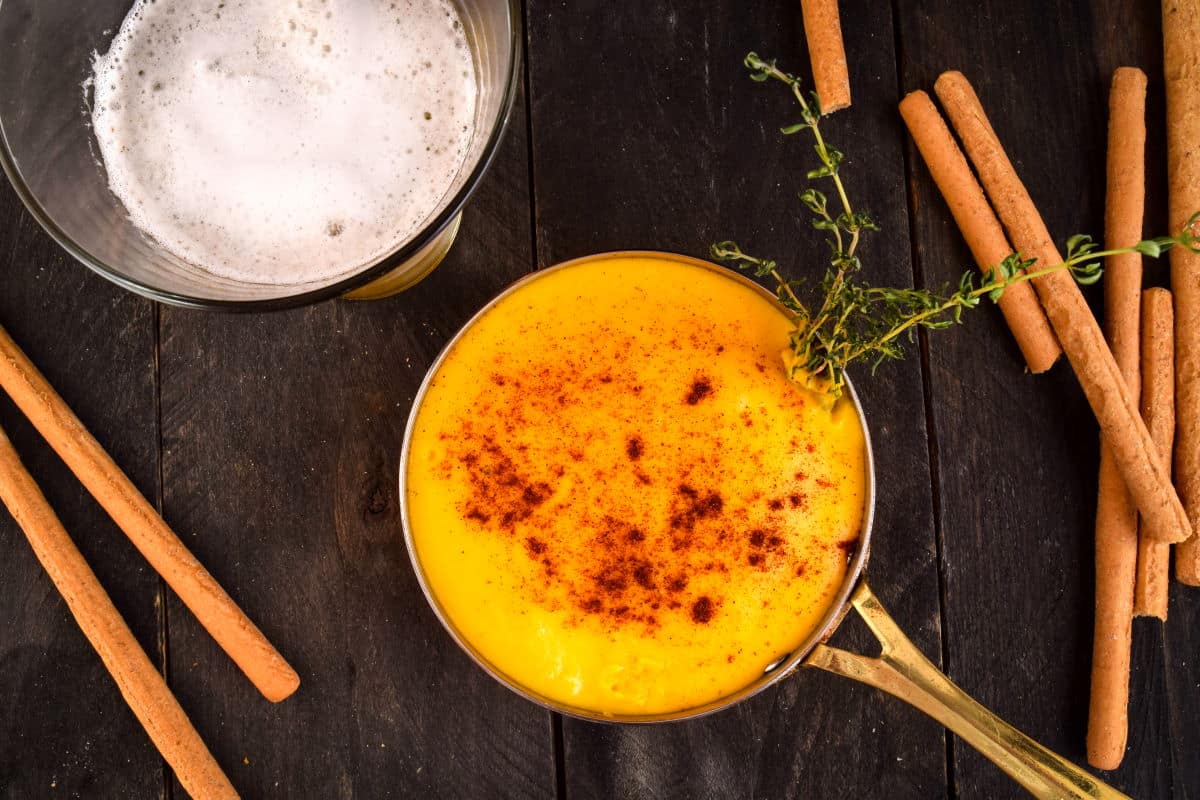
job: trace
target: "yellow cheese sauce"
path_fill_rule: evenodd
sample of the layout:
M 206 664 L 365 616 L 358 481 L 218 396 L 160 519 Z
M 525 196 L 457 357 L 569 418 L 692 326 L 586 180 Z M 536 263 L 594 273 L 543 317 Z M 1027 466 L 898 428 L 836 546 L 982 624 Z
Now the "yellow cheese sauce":
M 864 436 L 854 407 L 846 400 L 829 410 L 785 377 L 779 354 L 790 330 L 789 320 L 770 300 L 735 280 L 687 260 L 642 255 L 600 257 L 546 273 L 500 300 L 463 334 L 434 374 L 415 418 L 407 463 L 407 516 L 416 557 L 435 602 L 462 639 L 511 683 L 557 704 L 605 716 L 674 713 L 718 700 L 754 682 L 773 661 L 795 649 L 819 625 L 840 586 L 861 531 L 867 470 Z

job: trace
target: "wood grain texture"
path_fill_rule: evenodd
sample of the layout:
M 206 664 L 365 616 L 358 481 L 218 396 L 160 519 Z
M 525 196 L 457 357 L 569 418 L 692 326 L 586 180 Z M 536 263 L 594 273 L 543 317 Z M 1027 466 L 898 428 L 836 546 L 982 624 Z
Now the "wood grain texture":
M 233 317 L 163 309 L 162 321 L 164 515 L 300 672 L 302 690 L 276 707 L 260 698 L 177 602 L 170 605 L 171 678 L 177 693 L 244 797 L 547 797 L 555 791 L 550 715 L 503 688 L 470 662 L 438 624 L 414 580 L 401 534 L 398 499 L 399 446 L 412 399 L 430 362 L 458 327 L 494 293 L 532 268 L 524 104 L 515 109 L 508 138 L 468 209 L 458 241 L 446 262 L 415 289 L 390 300 L 362 303 L 339 301 L 287 313 Z
M 949 674 L 976 698 L 1049 747 L 1083 764 L 1092 617 L 1092 533 L 1097 453 L 1094 421 L 1073 376 L 1062 366 L 1040 378 L 1026 376 L 995 312 L 984 310 L 959 330 L 930 338 L 931 380 L 946 588 L 945 616 Z M 1152 76 L 1150 194 L 1163 183 L 1154 175 L 1154 121 L 1162 103 L 1154 98 L 1154 9 L 1111 3 L 1064 2 L 1052 8 L 1032 1 L 1009 3 L 900 5 L 903 89 L 927 88 L 943 69 L 964 69 L 989 110 L 990 118 L 1054 236 L 1060 241 L 1078 231 L 1103 231 L 1106 95 L 1113 68 L 1122 65 L 1140 66 Z M 1152 627 L 1139 623 L 1134 630 L 1129 749 L 1121 769 L 1103 776 L 1134 797 L 1165 797 L 1181 777 L 1170 773 L 1162 651 Z M 930 286 L 955 277 L 969 257 L 924 169 L 914 160 L 912 180 L 918 262 Z M 1021 793 L 996 769 L 956 741 L 954 751 L 955 791 L 962 797 L 1021 797 Z M 1099 310 L 1099 293 L 1088 292 L 1094 309 Z M 1160 214 L 1148 206 L 1151 228 Z
M 77 797 L 158 798 L 164 793 L 162 761 L 89 644 L 10 516 L 0 513 L 0 798 Z M 7 185 L 0 186 L 0 320 L 140 488 L 150 497 L 157 496 L 158 476 L 154 367 L 154 306 L 115 287 L 72 260 L 40 229 Z M 0 392 L 0 425 L 7 430 L 29 469 L 147 654 L 160 665 L 156 613 L 159 578 L 14 406 Z
M 593 0 L 529 0 L 532 143 L 523 106 L 515 112 L 503 150 L 468 210 L 460 240 L 447 262 L 411 293 L 373 304 L 333 303 L 282 314 L 230 318 L 154 307 L 105 283 L 65 256 L 0 187 L 0 319 L 149 498 L 158 491 L 155 371 L 156 315 L 160 314 L 164 514 L 180 535 L 302 674 L 301 692 L 276 707 L 261 698 L 175 599 L 169 602 L 170 679 L 180 701 L 244 797 L 714 797 L 1013 798 L 1023 796 L 998 770 L 955 742 L 948 753 L 944 731 L 896 701 L 824 673 L 805 671 L 741 707 L 692 723 L 635 729 L 557 720 L 494 683 L 452 645 L 421 597 L 398 534 L 398 447 L 412 398 L 429 362 L 456 328 L 503 286 L 536 266 L 611 248 L 660 248 L 704 256 L 709 242 L 729 237 L 803 275 L 818 275 L 824 247 L 794 198 L 813 159 L 809 141 L 777 134 L 797 116 L 783 89 L 750 83 L 739 61 L 751 48 L 804 75 L 808 64 L 798 3 L 652 2 L 637 9 Z M 883 479 L 869 578 L 881 599 L 925 653 L 944 663 L 964 689 L 1043 743 L 1082 763 L 1090 652 L 1096 430 L 1074 379 L 1062 366 L 1037 379 L 1022 374 L 1020 355 L 995 309 L 983 309 L 959 328 L 928 336 L 926 376 L 936 481 L 931 484 L 921 357 L 883 367 L 873 380 L 857 369 Z M 1116 66 L 1137 65 L 1149 74 L 1147 231 L 1166 226 L 1161 40 L 1157 4 L 1094 0 L 895 3 L 895 27 L 885 4 L 846 0 L 840 5 L 856 105 L 825 123 L 831 140 L 849 154 L 845 175 L 852 191 L 885 227 L 864 251 L 876 283 L 941 283 L 970 266 L 970 255 L 902 129 L 894 104 L 950 67 L 967 71 L 1054 235 L 1102 230 L 1106 86 Z M 164 794 L 162 764 L 11 522 L 0 518 L 0 797 L 157 797 Z M 1200 724 L 1200 591 L 1173 584 L 1169 622 L 1134 621 L 1129 748 L 1122 769 L 1105 777 L 1136 798 L 1200 798 L 1200 763 L 1192 746 Z M 0 420 L 146 651 L 155 653 L 157 578 L 7 400 L 0 396 Z M 868 650 L 871 637 L 851 620 L 833 643 Z M 1147 262 L 1149 283 L 1165 281 L 1163 266 Z M 945 622 L 939 620 L 939 566 L 945 595 Z
M 635 13 L 611 3 L 529 1 L 530 55 L 539 266 L 598 251 L 633 248 L 666 249 L 706 258 L 709 243 L 733 237 L 749 252 L 775 257 L 792 276 L 818 277 L 826 262 L 824 245 L 794 198 L 814 160 L 809 139 L 784 139 L 778 129 L 798 119 L 795 105 L 784 88 L 751 83 L 740 61 L 750 49 L 804 75 L 808 62 L 798 4 L 786 2 L 758 4 L 751 15 L 736 3 L 654 2 Z M 944 736 L 942 729 L 898 702 L 824 674 L 805 671 L 741 706 L 698 721 L 651 727 L 614 727 L 564 720 L 565 787 L 570 798 L 647 797 L 938 797 L 946 792 Z M 914 348 L 909 360 L 882 368 L 874 379 L 856 369 L 882 474 L 870 576 L 873 587 L 922 649 L 939 661 L 938 593 L 919 356 Z M 841 6 L 856 104 L 826 121 L 829 140 L 850 154 L 844 174 L 852 192 L 886 230 L 864 245 L 872 282 L 910 284 L 909 245 L 891 19 L 885 4 L 852 1 Z M 869 648 L 869 635 L 850 625 L 833 640 L 850 648 Z
M 0 430 L 0 500 L 15 520 L 82 631 L 98 654 L 136 718 L 194 800 L 237 800 L 237 794 L 199 736 L 167 686 L 162 672 L 152 663 L 56 515 L 3 430 Z
M 1194 737 L 1200 726 L 1200 661 L 1197 655 L 1196 633 L 1200 630 L 1200 599 L 1196 588 L 1171 581 L 1168 601 L 1169 615 L 1166 624 L 1150 623 L 1161 630 L 1165 681 L 1160 695 L 1151 697 L 1162 702 L 1167 729 L 1166 742 L 1159 741 L 1157 748 L 1145 750 L 1143 757 L 1148 761 L 1169 761 L 1174 797 L 1190 799 L 1200 797 L 1200 760 L 1196 756 Z

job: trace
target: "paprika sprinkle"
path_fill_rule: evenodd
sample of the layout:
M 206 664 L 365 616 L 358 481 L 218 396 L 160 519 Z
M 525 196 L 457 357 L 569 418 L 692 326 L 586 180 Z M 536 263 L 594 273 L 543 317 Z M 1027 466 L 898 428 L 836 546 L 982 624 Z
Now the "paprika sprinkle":
M 789 332 L 788 318 L 769 299 L 722 273 L 663 256 L 597 258 L 548 272 L 500 299 L 464 332 L 436 369 L 414 416 L 406 469 L 406 514 L 417 562 L 441 614 L 467 644 L 515 685 L 564 705 L 610 715 L 668 713 L 707 704 L 752 683 L 768 665 L 799 645 L 819 625 L 840 586 L 861 529 L 866 486 L 865 442 L 857 414 L 847 402 L 831 410 L 786 379 L 777 351 Z

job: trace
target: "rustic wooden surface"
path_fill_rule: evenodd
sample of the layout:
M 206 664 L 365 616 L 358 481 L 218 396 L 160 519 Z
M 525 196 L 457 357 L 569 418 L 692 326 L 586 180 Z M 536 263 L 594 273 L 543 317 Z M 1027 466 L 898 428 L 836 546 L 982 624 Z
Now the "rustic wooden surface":
M 632 7 L 592 0 L 526 0 L 527 82 L 499 157 L 472 202 L 452 257 L 416 290 L 384 302 L 332 302 L 284 314 L 224 316 L 160 307 L 116 289 L 67 258 L 35 224 L 9 189 L 0 190 L 0 319 L 204 562 L 302 673 L 300 693 L 277 706 L 260 698 L 3 397 L 0 418 L 60 515 L 244 797 L 1022 797 L 997 769 L 900 702 L 823 673 L 804 671 L 740 707 L 691 723 L 630 729 L 563 720 L 510 694 L 471 664 L 439 627 L 415 583 L 399 534 L 397 492 L 398 447 L 412 398 L 429 363 L 452 333 L 497 290 L 532 269 L 596 251 L 645 247 L 704 256 L 710 241 L 730 237 L 806 276 L 819 273 L 824 253 L 794 200 L 812 160 L 809 142 L 777 133 L 796 116 L 783 90 L 748 82 L 739 60 L 750 49 L 808 72 L 797 2 L 651 2 Z M 1038 379 L 1023 374 L 1016 349 L 994 310 L 982 310 L 960 328 L 922 338 L 907 361 L 858 378 L 878 457 L 879 502 L 869 579 L 875 591 L 919 646 L 977 698 L 1047 745 L 1082 762 L 1089 676 L 1096 427 L 1066 365 Z M 1101 230 L 1107 83 L 1116 65 L 1140 65 L 1150 74 L 1150 230 L 1165 218 L 1160 44 L 1156 4 L 1113 0 L 887 3 L 842 2 L 855 105 L 829 121 L 828 136 L 847 151 L 846 182 L 885 229 L 866 245 L 873 282 L 941 284 L 970 258 L 898 119 L 896 101 L 949 67 L 966 71 L 1055 235 Z M 0 520 L 0 798 L 182 797 L 10 519 Z M 1200 592 L 1174 587 L 1169 623 L 1136 622 L 1130 746 L 1123 768 L 1105 776 L 1134 797 L 1199 798 Z M 833 643 L 870 650 L 866 630 L 848 622 Z

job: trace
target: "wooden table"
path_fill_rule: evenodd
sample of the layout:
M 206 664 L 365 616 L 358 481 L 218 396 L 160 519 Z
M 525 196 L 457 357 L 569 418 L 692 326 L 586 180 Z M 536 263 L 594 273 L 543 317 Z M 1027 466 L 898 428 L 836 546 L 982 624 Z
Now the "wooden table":
M 0 319 L 204 562 L 295 665 L 304 679 L 298 695 L 276 706 L 260 698 L 4 397 L 0 417 L 56 509 L 238 788 L 250 797 L 1021 797 L 1021 792 L 990 764 L 899 701 L 820 672 L 806 671 L 743 705 L 697 722 L 649 727 L 612 727 L 562 719 L 511 694 L 473 665 L 439 626 L 416 585 L 400 535 L 396 481 L 399 445 L 412 398 L 428 365 L 457 327 L 503 286 L 534 269 L 596 251 L 647 247 L 704 256 L 710 242 L 729 237 L 777 258 L 795 275 L 817 275 L 825 256 L 795 197 L 813 160 L 808 141 L 778 134 L 797 114 L 783 90 L 751 84 L 739 61 L 749 49 L 809 73 L 797 2 L 568 2 L 526 0 L 526 82 L 497 160 L 469 207 L 458 243 L 446 263 L 412 292 L 380 303 L 332 302 L 288 313 L 228 317 L 160 306 L 113 287 L 67 257 L 36 225 L 9 189 L 0 190 Z M 971 694 L 1046 745 L 1082 762 L 1091 653 L 1092 532 L 1097 460 L 1097 429 L 1068 366 L 1031 378 L 995 309 L 984 309 L 953 330 L 922 337 L 905 362 L 856 373 L 875 438 L 880 484 L 871 584 L 915 642 Z M 901 3 L 842 2 L 855 105 L 829 120 L 827 135 L 847 152 L 846 181 L 884 228 L 865 247 L 872 282 L 935 285 L 957 276 L 971 259 L 900 123 L 896 101 L 949 67 L 968 73 L 1055 236 L 1102 231 L 1107 85 L 1117 65 L 1140 65 L 1151 76 L 1148 231 L 1164 231 L 1165 197 L 1160 28 L 1156 3 L 1027 0 Z M 0 798 L 182 796 L 10 519 L 0 521 Z M 1200 592 L 1173 585 L 1169 622 L 1135 621 L 1130 746 L 1123 768 L 1105 777 L 1135 797 L 1200 797 Z M 869 648 L 866 631 L 848 624 L 834 643 Z

